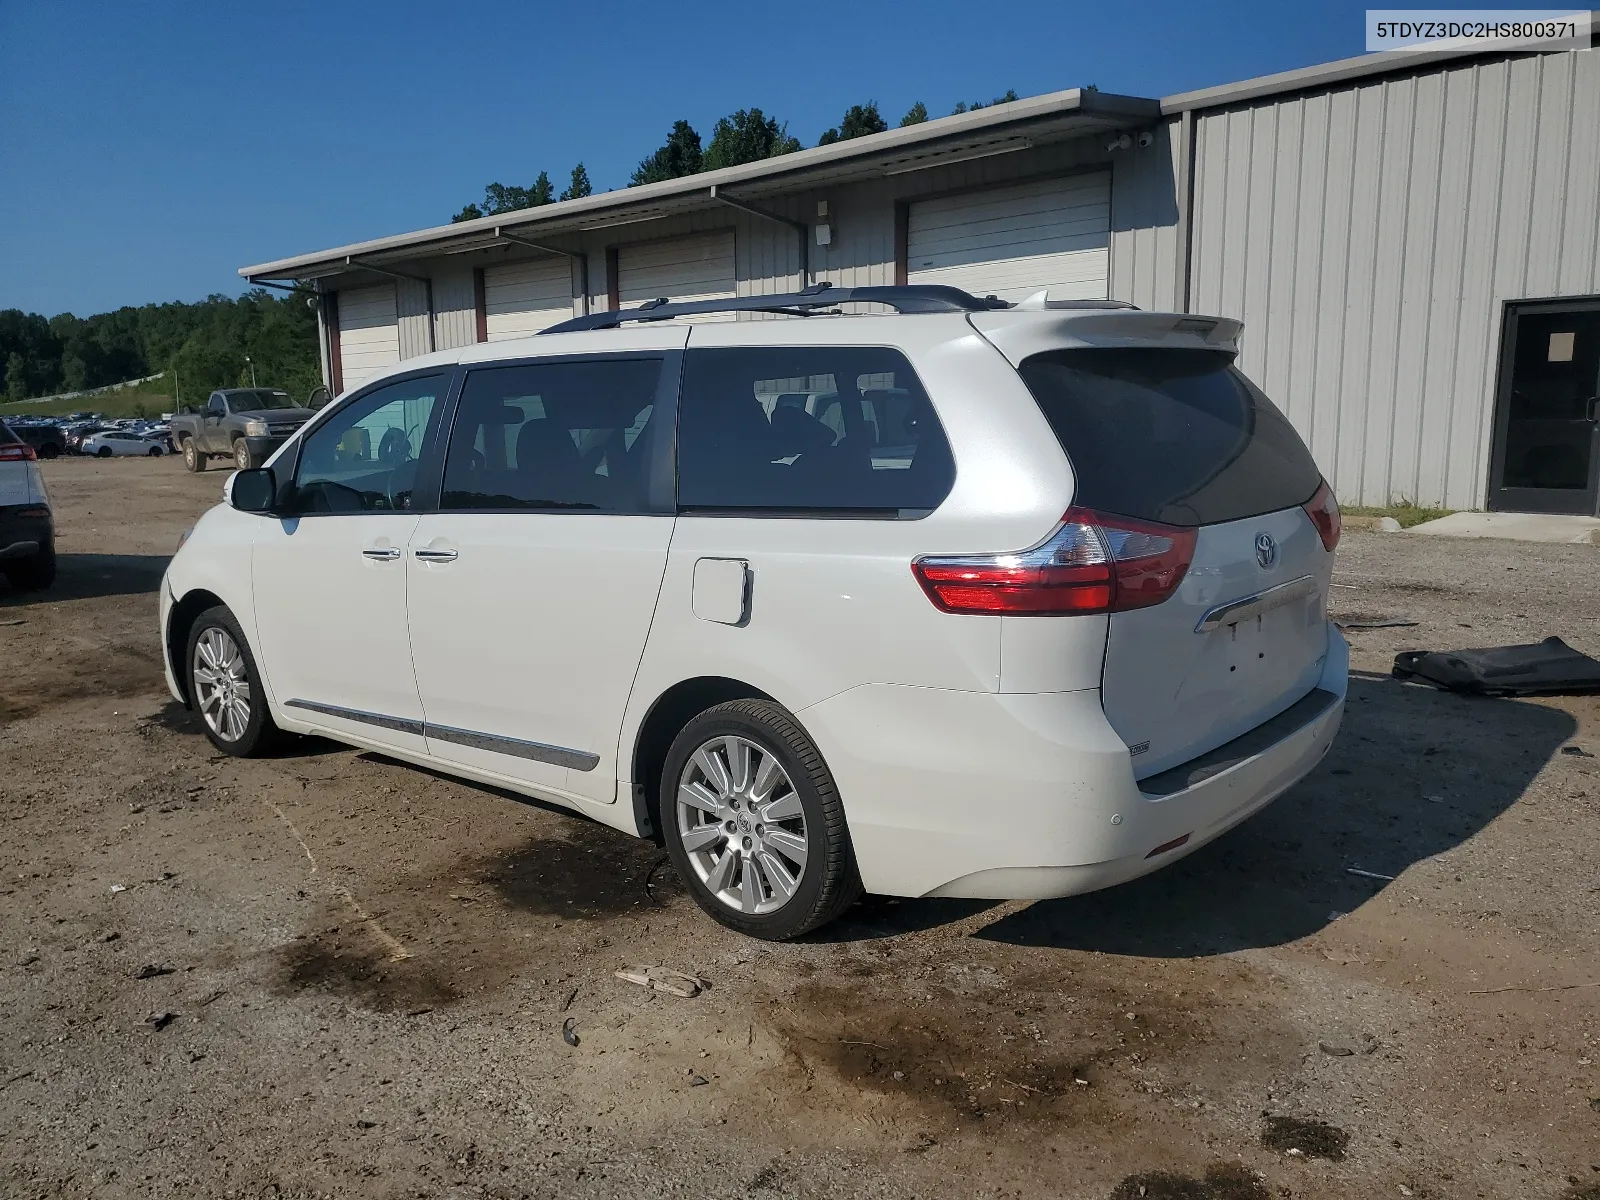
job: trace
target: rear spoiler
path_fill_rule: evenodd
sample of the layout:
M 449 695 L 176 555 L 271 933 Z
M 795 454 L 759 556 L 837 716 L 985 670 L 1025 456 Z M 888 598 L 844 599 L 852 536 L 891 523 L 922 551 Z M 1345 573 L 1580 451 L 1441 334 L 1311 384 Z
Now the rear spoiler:
M 972 312 L 967 319 L 1015 366 L 1031 355 L 1048 350 L 1101 347 L 1155 347 L 1211 350 L 1236 355 L 1243 322 L 1231 318 L 1190 314 L 1149 312 L 1121 309 L 1049 310 L 1043 313 Z

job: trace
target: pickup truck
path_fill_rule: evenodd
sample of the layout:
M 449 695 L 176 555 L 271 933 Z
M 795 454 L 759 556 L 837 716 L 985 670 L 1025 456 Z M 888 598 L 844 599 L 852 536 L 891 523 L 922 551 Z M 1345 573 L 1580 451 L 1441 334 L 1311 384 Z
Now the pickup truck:
M 191 472 L 205 471 L 210 457 L 230 456 L 239 470 L 256 468 L 314 414 L 313 409 L 298 407 L 285 391 L 267 388 L 238 388 L 213 391 L 201 413 L 176 414 L 171 421 L 171 437 L 175 448 L 183 455 L 186 467 Z

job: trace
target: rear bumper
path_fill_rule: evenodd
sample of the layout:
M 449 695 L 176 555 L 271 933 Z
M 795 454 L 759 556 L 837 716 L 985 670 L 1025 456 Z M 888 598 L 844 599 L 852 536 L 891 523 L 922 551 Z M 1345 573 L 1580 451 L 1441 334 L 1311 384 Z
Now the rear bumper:
M 29 558 L 37 554 L 53 543 L 53 521 L 50 515 L 21 515 L 25 512 L 35 512 L 43 507 L 38 504 L 0 507 L 0 561 Z
M 1331 623 L 1317 694 L 1217 751 L 1145 781 L 1135 781 L 1127 747 L 1109 727 L 1097 691 L 1008 695 L 875 685 L 853 689 L 798 714 L 820 743 L 845 799 L 848 821 L 864 886 L 880 894 L 1036 900 L 1096 890 L 1150 873 L 1201 847 L 1257 812 L 1309 772 L 1325 756 L 1339 727 L 1347 687 L 1348 648 Z

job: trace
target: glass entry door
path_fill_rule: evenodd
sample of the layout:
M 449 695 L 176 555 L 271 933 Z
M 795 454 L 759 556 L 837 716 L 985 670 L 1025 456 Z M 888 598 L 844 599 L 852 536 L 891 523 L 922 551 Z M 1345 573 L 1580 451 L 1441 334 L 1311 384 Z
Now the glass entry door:
M 1600 515 L 1600 348 L 1600 298 L 1581 300 L 1515 303 L 1508 306 L 1502 346 L 1489 505 L 1492 510 Z

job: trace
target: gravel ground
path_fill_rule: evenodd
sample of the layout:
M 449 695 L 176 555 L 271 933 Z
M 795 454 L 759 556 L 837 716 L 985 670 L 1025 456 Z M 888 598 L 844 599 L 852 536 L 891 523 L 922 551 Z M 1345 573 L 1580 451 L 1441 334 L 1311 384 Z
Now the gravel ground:
M 45 463 L 62 531 L 62 583 L 43 597 L 0 596 L 0 1192 L 7 1196 L 1031 1196 L 1261 1200 L 1270 1197 L 1600 1197 L 1600 781 L 1600 698 L 1460 699 L 1387 677 L 1394 652 L 1562 638 L 1600 656 L 1600 548 L 1350 533 L 1341 549 L 1335 614 L 1416 619 L 1416 626 L 1353 633 L 1352 692 L 1340 740 L 1317 772 L 1241 829 L 1161 874 L 1102 894 L 1037 904 L 869 900 L 811 941 L 767 947 L 715 927 L 690 901 L 655 847 L 552 809 L 319 741 L 249 763 L 217 756 L 161 685 L 154 588 L 179 531 L 218 496 L 222 472 L 189 477 L 176 459 Z M 695 999 L 651 995 L 612 976 L 633 963 L 664 963 L 712 981 Z

